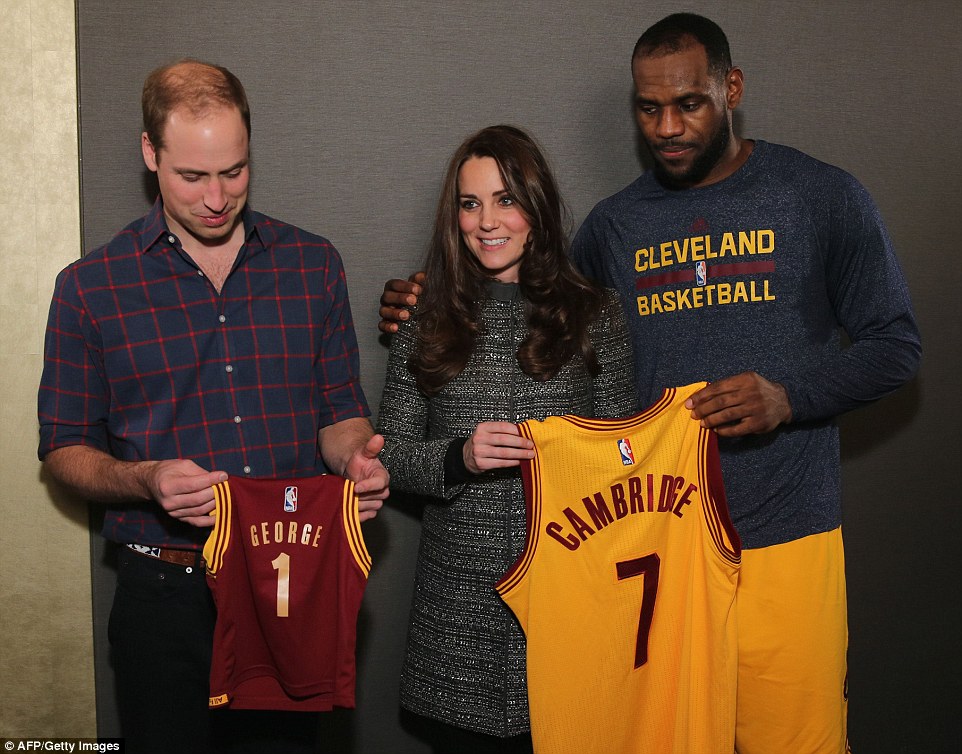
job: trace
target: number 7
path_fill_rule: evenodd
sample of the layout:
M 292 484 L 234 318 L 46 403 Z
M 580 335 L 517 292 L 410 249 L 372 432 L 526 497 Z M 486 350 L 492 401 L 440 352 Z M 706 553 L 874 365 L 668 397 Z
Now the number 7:
M 617 575 L 619 580 L 636 577 L 640 575 L 644 576 L 643 596 L 638 625 L 634 663 L 636 669 L 644 665 L 648 660 L 648 640 L 653 617 L 658 585 L 660 566 L 660 559 L 655 552 L 646 556 L 616 563 Z

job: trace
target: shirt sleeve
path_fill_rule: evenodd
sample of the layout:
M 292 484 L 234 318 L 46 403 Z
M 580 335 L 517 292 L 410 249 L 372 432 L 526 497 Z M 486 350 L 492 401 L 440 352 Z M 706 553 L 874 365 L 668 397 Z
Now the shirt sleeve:
M 330 303 L 321 340 L 321 351 L 317 359 L 316 370 L 320 396 L 319 428 L 352 418 L 369 416 L 370 412 L 360 382 L 359 353 L 349 300 L 345 274 L 339 254 L 331 246 L 327 285 L 327 293 Z
M 606 275 L 602 256 L 607 248 L 604 238 L 598 231 L 599 225 L 603 221 L 600 213 L 596 207 L 587 217 L 576 234 L 571 246 L 571 256 L 576 267 L 582 274 L 600 285 L 609 286 L 611 282 Z
M 632 344 L 625 315 L 614 291 L 606 289 L 604 293 L 604 303 L 600 316 L 592 328 L 591 335 L 601 371 L 593 378 L 593 416 L 601 418 L 619 418 L 629 416 L 639 411 L 638 398 L 635 388 Z
M 40 429 L 39 457 L 42 461 L 51 450 L 72 445 L 86 445 L 108 452 L 107 417 L 109 405 L 109 393 L 104 375 L 103 356 L 99 332 L 85 308 L 76 269 L 69 267 L 58 275 L 50 308 L 45 336 L 43 368 L 38 397 L 38 414 Z
M 819 246 L 823 251 L 827 294 L 837 320 L 847 335 L 850 345 L 824 361 L 813 365 L 811 369 L 782 381 L 789 395 L 794 421 L 815 420 L 834 416 L 887 395 L 909 380 L 916 373 L 921 357 L 921 341 L 906 282 L 896 258 L 893 246 L 876 206 L 866 190 L 853 178 L 842 171 L 837 171 L 835 190 L 823 185 L 817 193 L 822 198 L 814 217 Z

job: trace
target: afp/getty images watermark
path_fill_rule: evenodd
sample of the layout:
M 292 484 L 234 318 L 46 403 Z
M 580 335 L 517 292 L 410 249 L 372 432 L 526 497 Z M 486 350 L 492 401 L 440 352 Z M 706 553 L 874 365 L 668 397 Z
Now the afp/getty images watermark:
M 3 738 L 0 754 L 8 752 L 66 752 L 70 754 L 82 752 L 114 753 L 123 754 L 124 750 L 124 739 L 113 738 Z

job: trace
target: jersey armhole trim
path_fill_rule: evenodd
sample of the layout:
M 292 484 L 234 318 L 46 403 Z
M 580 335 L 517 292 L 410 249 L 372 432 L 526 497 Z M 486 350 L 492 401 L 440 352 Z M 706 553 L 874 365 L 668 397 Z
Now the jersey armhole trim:
M 208 574 L 215 577 L 223 563 L 224 556 L 230 544 L 232 503 L 229 481 L 213 484 L 215 507 L 213 511 L 214 525 L 203 548 L 203 554 Z
M 542 507 L 541 503 L 540 466 L 539 449 L 535 446 L 535 458 L 521 462 L 521 469 L 526 505 L 526 537 L 522 552 L 515 562 L 495 585 L 495 589 L 503 597 L 515 589 L 525 579 L 539 543 Z M 519 425 L 519 432 L 523 437 L 533 440 L 528 422 L 524 422 Z
M 342 493 L 342 522 L 347 541 L 353 556 L 354 560 L 365 579 L 369 576 L 372 564 L 372 560 L 363 537 L 359 515 L 359 501 L 355 493 L 354 482 L 345 478 Z
M 739 536 L 731 521 L 721 471 L 716 433 L 700 427 L 698 440 L 699 446 L 699 483 L 704 491 L 702 507 L 706 525 L 718 555 L 725 561 L 732 565 L 741 564 L 741 545 Z

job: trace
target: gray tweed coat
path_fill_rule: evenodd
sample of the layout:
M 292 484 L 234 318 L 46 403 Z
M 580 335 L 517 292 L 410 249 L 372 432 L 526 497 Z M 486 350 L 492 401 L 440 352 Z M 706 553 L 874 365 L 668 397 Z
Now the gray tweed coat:
M 607 293 L 605 308 L 590 332 L 603 370 L 592 378 L 578 356 L 551 380 L 537 383 L 520 370 L 515 354 L 525 334 L 524 307 L 516 285 L 494 283 L 482 307 L 484 332 L 464 371 L 430 399 L 418 391 L 406 364 L 415 344 L 417 316 L 402 325 L 392 341 L 377 430 L 387 439 L 381 458 L 391 475 L 391 489 L 431 496 L 424 510 L 406 654 L 401 677 L 401 704 L 408 710 L 458 727 L 502 737 L 528 731 L 524 636 L 516 620 L 494 590 L 494 585 L 521 554 L 525 539 L 525 502 L 518 468 L 489 472 L 466 484 L 444 485 L 444 455 L 453 438 L 468 437 L 479 422 L 492 420 L 518 422 L 566 413 L 600 417 L 626 416 L 637 411 L 630 340 L 621 308 L 613 293 Z

